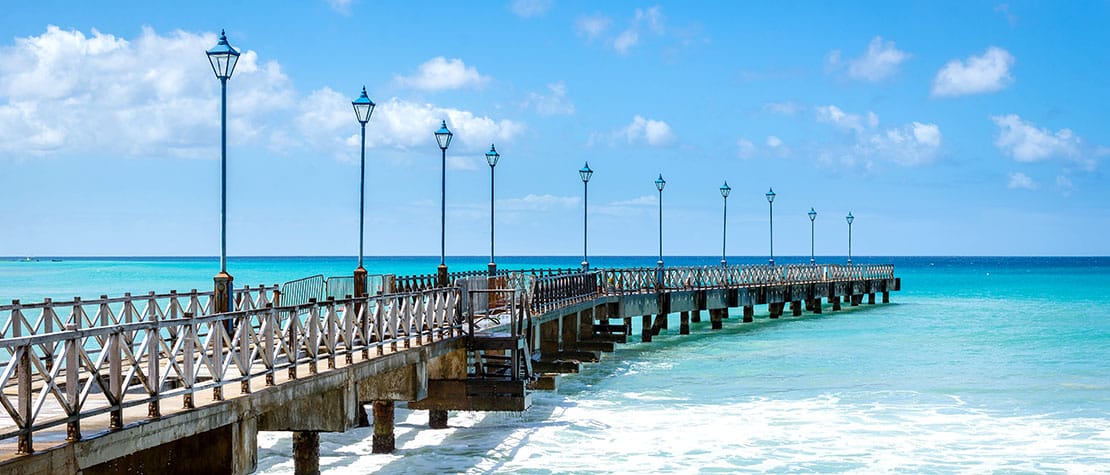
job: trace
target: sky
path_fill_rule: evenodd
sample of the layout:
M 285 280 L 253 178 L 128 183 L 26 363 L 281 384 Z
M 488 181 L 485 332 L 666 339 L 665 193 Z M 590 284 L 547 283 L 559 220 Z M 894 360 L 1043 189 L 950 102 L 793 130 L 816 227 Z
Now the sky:
M 853 213 L 853 255 L 1110 255 L 1110 192 L 1104 182 L 1110 135 L 1106 122 L 1110 2 L 600 2 L 545 0 L 494 2 L 377 2 L 346 0 L 287 2 L 42 2 L 11 2 L 0 21 L 0 256 L 210 256 L 219 254 L 220 164 L 220 87 L 205 57 L 222 28 L 242 56 L 228 87 L 228 254 L 237 255 L 356 255 L 358 246 L 359 125 L 350 106 L 364 85 L 377 106 L 366 128 L 366 255 L 439 255 L 441 154 L 433 136 L 442 119 L 455 134 L 446 156 L 447 255 L 484 255 L 489 252 L 490 172 L 483 155 L 493 143 L 502 156 L 494 172 L 497 255 L 581 255 L 584 186 L 576 172 L 586 161 L 595 172 L 588 186 L 589 251 L 593 255 L 655 255 L 658 249 L 659 197 L 653 182 L 662 173 L 663 254 L 716 255 L 722 248 L 723 199 L 717 189 L 728 180 L 727 248 L 730 255 L 766 255 L 769 246 L 767 190 L 773 187 L 775 255 L 809 255 L 811 206 L 818 213 L 813 230 L 817 255 L 843 256 L 848 247 L 847 213 Z

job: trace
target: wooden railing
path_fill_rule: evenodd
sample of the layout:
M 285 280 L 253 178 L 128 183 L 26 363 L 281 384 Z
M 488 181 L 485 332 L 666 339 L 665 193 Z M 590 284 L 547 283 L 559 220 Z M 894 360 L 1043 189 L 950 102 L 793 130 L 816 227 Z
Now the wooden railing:
M 0 404 L 4 411 L 0 419 L 0 440 L 17 437 L 19 453 L 32 453 L 35 432 L 66 424 L 68 441 L 80 440 L 82 419 L 109 413 L 109 429 L 124 427 L 124 408 L 146 404 L 148 418 L 161 417 L 161 401 L 179 396 L 185 409 L 195 407 L 195 393 L 211 390 L 211 400 L 223 400 L 226 386 L 238 387 L 241 394 L 251 393 L 252 379 L 261 378 L 267 386 L 275 384 L 275 373 L 286 369 L 288 379 L 296 379 L 298 366 L 307 365 L 309 373 L 315 373 L 320 362 L 334 368 L 338 357 L 350 364 L 359 353 L 364 360 L 394 350 L 461 334 L 461 317 L 457 312 L 460 295 L 456 287 L 355 299 L 331 300 L 274 308 L 267 303 L 224 314 L 197 316 L 188 308 L 203 308 L 192 298 L 186 306 L 174 300 L 168 313 L 156 305 L 141 313 L 126 299 L 122 318 L 108 312 L 106 324 L 91 324 L 84 316 L 83 305 L 75 305 L 74 318 L 57 321 L 49 309 L 45 318 L 61 326 L 48 332 L 46 325 L 26 329 L 21 307 L 14 309 L 13 330 L 0 341 Z M 49 301 L 26 307 L 51 309 Z M 94 305 L 111 305 L 113 298 Z
M 761 265 L 710 266 L 698 267 L 654 267 L 600 270 L 598 283 L 604 293 L 614 294 L 731 287 L 799 284 L 874 279 L 894 279 L 894 267 L 890 265 L 868 265 L 856 266 L 795 264 L 775 266 Z

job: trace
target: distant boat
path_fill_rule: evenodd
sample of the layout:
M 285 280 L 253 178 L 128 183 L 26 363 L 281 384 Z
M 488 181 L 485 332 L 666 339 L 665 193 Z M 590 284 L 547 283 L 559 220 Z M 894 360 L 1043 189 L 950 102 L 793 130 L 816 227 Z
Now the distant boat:
M 51 262 L 62 262 L 62 259 L 51 259 Z

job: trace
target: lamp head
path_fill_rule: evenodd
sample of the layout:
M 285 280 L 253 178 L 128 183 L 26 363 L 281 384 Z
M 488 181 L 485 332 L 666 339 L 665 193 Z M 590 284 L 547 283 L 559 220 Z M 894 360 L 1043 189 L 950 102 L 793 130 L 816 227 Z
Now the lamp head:
M 589 166 L 587 161 L 584 166 L 579 171 L 580 177 L 584 183 L 588 183 L 592 176 L 593 170 Z
M 496 150 L 493 144 L 491 144 L 491 148 L 485 155 L 487 162 L 491 167 L 495 167 L 498 162 L 500 155 Z
M 853 223 L 854 219 L 854 217 L 850 211 L 849 213 L 846 217 L 846 220 L 849 225 L 850 225 Z
M 814 221 L 817 214 L 817 213 L 811 206 L 811 208 L 808 213 L 809 219 L 810 217 L 811 222 Z
M 220 35 L 217 45 L 206 52 L 216 77 L 220 79 L 229 79 L 232 75 L 240 53 L 228 43 L 225 32 L 222 29 Z
M 720 192 L 722 196 L 722 197 L 727 198 L 731 192 L 731 188 L 729 186 L 726 181 L 720 188 Z
M 772 191 L 774 190 L 769 188 L 769 190 L 765 195 L 769 203 L 773 203 L 773 201 L 776 195 L 774 191 Z
M 356 115 L 356 118 L 360 124 L 365 125 L 368 121 L 375 107 L 375 103 L 370 100 L 367 94 L 365 86 L 363 86 L 360 97 L 351 102 Z
M 658 191 L 662 192 L 665 186 L 666 182 L 663 178 L 661 173 L 654 183 Z
M 447 128 L 445 121 L 441 121 L 441 127 L 434 133 L 439 147 L 443 150 L 447 149 L 450 143 L 453 136 L 452 132 Z

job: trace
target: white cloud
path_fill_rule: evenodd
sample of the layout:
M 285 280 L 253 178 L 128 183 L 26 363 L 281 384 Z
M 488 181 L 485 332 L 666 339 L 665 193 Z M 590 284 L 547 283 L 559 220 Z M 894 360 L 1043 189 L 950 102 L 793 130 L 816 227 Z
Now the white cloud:
M 628 52 L 628 50 L 638 42 L 638 33 L 633 29 L 629 29 L 622 32 L 614 41 L 613 46 L 616 51 L 623 54 Z
M 826 123 L 844 131 L 850 131 L 855 140 L 850 154 L 846 154 L 842 161 L 845 165 L 854 166 L 862 159 L 877 158 L 890 161 L 904 166 L 914 166 L 931 162 L 938 156 L 943 139 L 941 131 L 936 124 L 916 122 L 879 131 L 879 117 L 873 112 L 868 112 L 866 116 L 848 113 L 833 105 L 816 107 L 816 120 L 821 123 Z M 820 159 L 826 164 L 830 161 L 827 154 Z M 871 167 L 871 163 L 864 160 L 864 166 Z
M 1056 157 L 1078 158 L 1082 139 L 1074 135 L 1071 130 L 1066 128 L 1053 132 L 1024 121 L 1017 114 L 1010 114 L 1005 116 L 992 116 L 991 118 L 999 128 L 999 132 L 995 140 L 995 144 L 1002 152 L 1020 162 L 1033 162 L 1045 160 Z
M 470 171 L 479 169 L 478 163 L 478 159 L 471 157 L 455 155 L 448 155 L 446 158 L 447 169 L 451 170 Z
M 147 27 L 133 41 L 92 30 L 90 35 L 49 25 L 43 35 L 17 38 L 13 45 L 0 48 L 0 156 L 29 157 L 78 151 L 88 157 L 103 154 L 148 157 L 218 157 L 220 82 L 215 79 L 204 52 L 216 43 L 216 35 L 176 31 L 164 36 Z M 234 146 L 266 136 L 274 126 L 272 117 L 296 104 L 295 93 L 277 62 L 261 63 L 255 51 L 244 49 L 228 88 L 229 139 Z
M 744 159 L 748 159 L 754 157 L 756 153 L 756 148 L 754 144 L 750 141 L 744 138 L 740 138 L 737 142 L 737 146 L 738 150 L 737 154 L 739 158 Z
M 893 41 L 884 41 L 881 37 L 877 36 L 870 41 L 866 53 L 858 58 L 851 59 L 848 63 L 847 74 L 851 78 L 875 82 L 885 79 L 896 73 L 899 66 L 911 56 L 905 52 L 897 49 Z
M 585 37 L 589 40 L 594 40 L 598 38 L 611 26 L 612 22 L 611 18 L 598 14 L 590 16 L 582 16 L 577 19 L 575 23 L 575 29 L 578 34 Z
M 398 76 L 394 78 L 398 84 L 416 89 L 433 91 L 459 89 L 473 87 L 481 87 L 489 81 L 489 76 L 482 76 L 474 66 L 466 66 L 462 60 L 455 58 L 449 60 L 441 56 L 432 59 L 420 65 L 417 73 L 411 76 Z
M 817 106 L 815 109 L 818 122 L 831 124 L 841 129 L 861 132 L 865 129 L 863 119 L 860 115 L 847 113 L 834 105 L 829 105 L 825 106 Z M 874 114 L 869 112 L 868 119 L 868 124 L 874 127 L 878 125 L 878 117 Z
M 933 81 L 932 96 L 947 97 L 996 92 L 1003 89 L 1010 85 L 1013 81 L 1010 70 L 1016 60 L 1010 53 L 1003 49 L 991 46 L 980 56 L 971 56 L 966 61 L 952 60 L 939 70 Z
M 769 113 L 786 116 L 792 116 L 804 109 L 803 105 L 793 102 L 788 101 L 784 102 L 771 102 L 763 104 L 762 110 Z
M 340 13 L 344 15 L 350 15 L 350 6 L 353 0 L 326 0 L 330 7 L 335 11 Z
M 544 15 L 553 4 L 553 0 L 513 0 L 510 5 L 510 8 L 513 13 L 523 18 L 530 18 Z
M 903 127 L 889 129 L 881 133 L 873 134 L 860 144 L 859 150 L 867 155 L 889 160 L 904 166 L 914 166 L 928 163 L 935 159 L 938 154 L 943 138 L 938 125 L 913 122 Z
M 566 85 L 562 82 L 547 84 L 550 95 L 544 95 L 530 92 L 529 99 L 525 101 L 524 107 L 534 107 L 537 113 L 543 116 L 562 115 L 572 115 L 575 111 L 575 105 L 567 98 Z
M 1008 188 L 1013 189 L 1018 189 L 1035 190 L 1038 186 L 1034 180 L 1025 174 L 1020 172 L 1017 172 L 1009 174 Z
M 619 131 L 619 135 L 624 136 L 629 144 L 637 144 L 643 142 L 650 146 L 655 147 L 665 146 L 671 144 L 675 137 L 671 128 L 666 122 L 652 119 L 648 119 L 636 114 L 630 124 Z
M 633 22 L 637 25 L 645 24 L 653 33 L 662 34 L 665 32 L 664 21 L 664 17 L 661 11 L 661 7 L 659 5 L 646 9 L 636 9 Z
M 767 136 L 766 142 L 767 146 L 773 148 L 777 148 L 783 146 L 783 141 L 776 136 Z
M 148 28 L 132 41 L 94 31 L 90 35 L 49 26 L 43 35 L 16 39 L 15 45 L 0 47 L 0 158 L 25 158 L 54 155 L 211 158 L 219 158 L 219 85 L 203 52 L 216 43 L 215 33 L 197 34 L 178 31 L 162 36 Z M 357 157 L 358 129 L 349 104 L 357 93 L 343 94 L 326 87 L 303 95 L 294 90 L 277 62 L 260 62 L 258 53 L 244 49 L 228 88 L 228 136 L 231 146 L 248 144 L 283 151 L 310 149 L 346 159 Z M 444 118 L 457 134 L 451 149 L 482 152 L 491 141 L 510 142 L 525 130 L 520 122 L 478 115 L 474 112 L 394 99 L 380 101 L 367 128 L 367 147 L 404 150 L 433 144 L 431 134 Z

